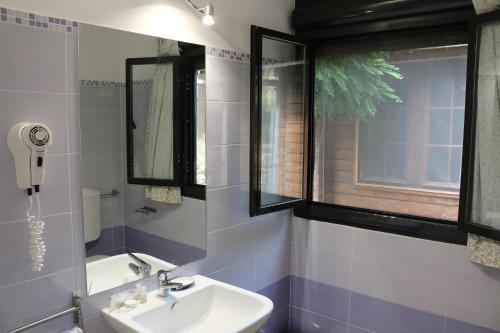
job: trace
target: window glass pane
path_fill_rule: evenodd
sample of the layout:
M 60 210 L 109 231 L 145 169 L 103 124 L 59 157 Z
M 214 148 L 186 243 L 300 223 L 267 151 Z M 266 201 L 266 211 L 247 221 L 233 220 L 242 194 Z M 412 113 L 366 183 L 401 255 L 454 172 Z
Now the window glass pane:
M 439 182 L 446 183 L 448 179 L 448 170 L 449 152 L 449 148 L 437 147 L 430 147 L 429 150 L 427 168 L 427 179 L 432 182 Z
M 195 97 L 195 113 L 196 135 L 196 145 L 195 166 L 196 184 L 201 185 L 206 185 L 205 172 L 205 119 L 206 111 L 205 113 L 206 105 L 206 73 L 204 69 L 197 71 L 195 79 L 196 81 L 195 88 L 196 86 Z
M 302 199 L 303 168 L 304 102 L 304 83 L 305 55 L 303 46 L 271 38 L 264 37 L 262 47 L 262 70 L 261 139 L 261 177 L 260 181 L 261 197 L 261 206 L 267 206 L 295 199 Z
M 451 162 L 450 169 L 451 167 L 450 174 L 450 182 L 454 183 L 458 185 L 460 183 L 461 173 L 462 152 L 462 148 L 452 148 L 451 151 Z
M 452 133 L 452 144 L 455 145 L 462 145 L 463 143 L 464 120 L 464 109 L 460 109 L 458 110 L 454 110 L 453 112 Z
M 451 111 L 449 110 L 431 109 L 429 112 L 429 143 L 434 144 L 448 144 L 450 140 L 450 133 L 451 123 L 450 119 L 451 115 Z
M 389 51 L 370 50 L 365 46 L 356 49 L 350 45 L 345 49 L 339 48 L 331 49 L 316 58 L 314 109 L 315 149 L 313 200 L 327 203 L 456 221 L 458 215 L 459 183 L 463 134 L 466 56 L 467 45 L 402 49 L 391 46 Z

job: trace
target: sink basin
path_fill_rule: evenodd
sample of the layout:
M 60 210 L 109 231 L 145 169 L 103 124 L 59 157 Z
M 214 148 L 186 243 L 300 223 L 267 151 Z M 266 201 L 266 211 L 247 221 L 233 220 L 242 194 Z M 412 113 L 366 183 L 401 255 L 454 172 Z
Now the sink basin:
M 128 266 L 129 263 L 135 263 L 135 261 L 126 254 L 117 255 L 108 257 L 103 257 L 86 264 L 87 282 L 87 291 L 89 295 L 91 295 L 137 280 L 142 279 L 143 277 L 134 273 Z M 151 274 L 155 275 L 157 271 L 161 269 L 166 270 L 177 267 L 176 266 L 152 256 L 141 253 L 133 253 L 135 255 L 151 265 Z
M 194 286 L 184 291 L 172 292 L 170 296 L 166 298 L 158 296 L 156 291 L 150 292 L 148 296 L 148 302 L 128 311 L 122 309 L 114 310 L 104 309 L 103 314 L 106 321 L 116 330 L 121 333 L 235 333 L 239 332 L 246 333 L 255 333 L 267 320 L 273 308 L 272 302 L 267 298 L 261 295 L 211 279 L 196 274 Z

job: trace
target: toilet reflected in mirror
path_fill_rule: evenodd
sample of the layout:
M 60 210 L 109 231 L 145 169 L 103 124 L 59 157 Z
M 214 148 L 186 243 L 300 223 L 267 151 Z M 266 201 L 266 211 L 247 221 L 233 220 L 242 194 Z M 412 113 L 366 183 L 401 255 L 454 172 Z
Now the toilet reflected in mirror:
M 203 46 L 94 26 L 81 23 L 79 37 L 79 66 L 82 192 L 87 281 L 87 293 L 91 295 L 154 274 L 161 269 L 169 269 L 206 257 L 205 154 L 205 71 L 204 67 L 205 51 Z M 161 182 L 175 171 L 175 182 Z M 178 66 L 173 68 L 164 62 L 166 58 L 173 60 Z M 147 63 L 145 66 L 131 66 L 130 63 Z M 135 75 L 130 75 L 135 67 Z

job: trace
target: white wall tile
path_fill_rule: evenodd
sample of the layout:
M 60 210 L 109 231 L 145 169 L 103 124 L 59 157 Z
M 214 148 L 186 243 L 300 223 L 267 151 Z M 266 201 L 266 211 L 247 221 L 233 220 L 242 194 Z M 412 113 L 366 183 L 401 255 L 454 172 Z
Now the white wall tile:
M 254 228 L 253 223 L 249 222 L 243 224 L 217 231 L 208 233 L 207 240 L 207 257 L 203 265 L 203 273 L 211 273 L 226 267 L 251 258 L 255 256 L 255 241 Z
M 286 211 L 268 214 L 263 215 L 253 220 L 255 225 L 256 233 L 256 253 L 259 254 L 282 246 L 289 243 L 291 238 L 290 235 L 291 231 L 290 221 L 292 217 L 291 209 Z
M 450 245 L 442 242 L 438 242 L 374 231 L 353 228 L 353 254 L 357 256 L 363 257 L 384 262 L 443 274 L 447 274 L 449 269 L 450 249 Z
M 232 102 L 249 103 L 250 85 L 250 64 L 246 63 L 227 60 L 208 56 L 206 59 L 207 83 L 207 92 L 206 90 L 207 101 L 221 101 Z
M 344 254 L 350 255 L 352 251 L 352 235 L 355 229 L 353 228 L 331 223 L 326 223 L 294 217 L 292 231 L 293 242 L 303 246 L 308 246 L 327 251 L 333 251 Z
M 67 92 L 79 94 L 78 66 L 78 34 L 66 34 L 66 46 L 67 82 Z
M 291 249 L 290 244 L 285 244 L 284 246 L 264 252 L 256 256 L 256 289 L 259 290 L 264 288 L 290 275 L 291 267 Z
M 63 155 L 47 155 L 46 160 L 46 166 L 45 183 L 41 187 L 40 197 L 42 210 L 42 215 L 53 215 L 70 211 L 69 178 L 69 162 L 67 156 Z M 28 205 L 28 201 L 25 191 L 18 188 L 16 183 L 14 161 L 9 158 L 4 158 L 0 160 L 0 182 L 2 185 L 2 191 L 0 194 L 0 210 L 2 213 L 2 222 L 11 221 L 24 220 L 26 216 L 26 212 Z
M 14 24 L 3 24 L 0 30 L 0 39 L 2 42 L 2 52 L 0 52 L 0 89 L 7 89 L 18 90 L 66 92 L 67 88 L 66 67 L 66 32 L 45 31 L 38 29 L 34 34 L 31 27 Z
M 238 186 L 235 186 L 211 190 L 208 190 L 206 194 L 207 200 L 207 227 L 209 232 L 236 225 L 249 220 L 249 198 L 248 185 L 242 185 Z
M 71 295 L 74 288 L 73 270 L 69 270 L 17 284 L 8 287 L 0 288 L 0 324 L 26 317 L 35 313 L 38 313 L 48 308 L 53 308 L 63 305 L 69 306 L 71 302 Z M 23 300 L 18 302 L 14 300 Z
M 384 263 L 354 256 L 352 260 L 352 290 L 358 293 L 406 306 L 416 309 L 429 312 L 440 315 L 444 315 L 445 311 L 446 287 L 447 278 L 446 276 Z
M 71 153 L 79 153 L 81 149 L 80 126 L 79 98 L 79 94 L 67 94 L 68 100 L 68 122 L 69 152 Z
M 30 235 L 26 221 L 0 224 L 0 253 L 9 254 L 0 256 L 0 288 L 4 286 L 26 280 L 32 279 L 65 270 L 73 268 L 73 240 L 71 236 L 72 232 L 72 227 L 70 213 L 51 216 L 43 218 L 45 225 L 43 235 L 46 247 L 46 252 L 43 270 L 39 272 L 33 272 L 31 269 L 31 259 L 29 251 L 29 245 Z
M 47 152 L 53 154 L 68 152 L 68 144 L 67 119 L 69 98 L 62 94 L 52 94 L 28 92 L 16 91 L 4 91 L 0 90 L 0 99 L 2 102 L 0 109 L 0 116 L 2 120 L 0 123 L 0 137 L 5 138 L 8 132 L 13 125 L 19 122 L 41 122 L 47 125 L 51 130 L 53 137 L 53 144 L 48 148 Z M 11 156 L 6 140 L 2 139 L 0 142 L 0 156 Z
M 490 285 L 496 287 L 500 286 L 500 270 L 473 263 L 468 259 L 465 246 L 457 245 L 450 245 L 451 249 L 450 268 L 450 274 L 452 277 L 469 280 L 473 282 L 478 282 Z
M 298 244 L 292 244 L 292 266 L 291 271 L 293 275 L 341 288 L 350 289 L 351 271 L 351 256 L 310 246 L 308 247 Z
M 207 158 L 207 166 L 206 170 L 207 180 L 207 188 L 210 189 L 220 187 L 224 187 L 243 184 L 249 182 L 249 145 L 218 145 L 214 146 L 207 146 L 206 150 Z
M 500 285 L 484 284 L 460 279 L 450 278 L 448 284 L 447 316 L 458 320 L 489 328 L 493 330 L 500 331 Z
M 206 145 L 229 144 L 249 144 L 250 126 L 250 108 L 249 104 L 245 103 L 208 102 L 207 101 L 206 120 Z
M 208 277 L 243 288 L 248 290 L 255 291 L 256 289 L 255 258 L 250 259 L 245 261 L 225 268 L 221 270 L 208 275 Z

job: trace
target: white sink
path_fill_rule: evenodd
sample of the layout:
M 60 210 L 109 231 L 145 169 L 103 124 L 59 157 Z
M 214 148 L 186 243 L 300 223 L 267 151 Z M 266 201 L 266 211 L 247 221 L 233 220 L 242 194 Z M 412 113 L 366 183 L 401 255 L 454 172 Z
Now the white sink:
M 105 257 L 86 263 L 87 283 L 87 291 L 89 295 L 92 295 L 137 280 L 144 278 L 136 274 L 128 267 L 128 263 L 135 263 L 135 261 L 126 254 L 114 255 L 116 256 Z M 160 270 L 168 270 L 176 267 L 175 265 L 146 254 L 140 253 L 132 253 L 151 265 L 151 274 L 154 275 Z
M 177 292 L 172 292 L 168 298 L 158 296 L 157 291 L 149 292 L 147 304 L 140 304 L 135 308 L 127 311 L 122 309 L 114 310 L 104 309 L 103 314 L 106 321 L 116 330 L 121 333 L 238 333 L 255 333 L 267 320 L 273 308 L 273 303 L 267 298 L 261 295 L 208 278 L 196 274 L 195 279 L 195 285 L 189 289 Z

